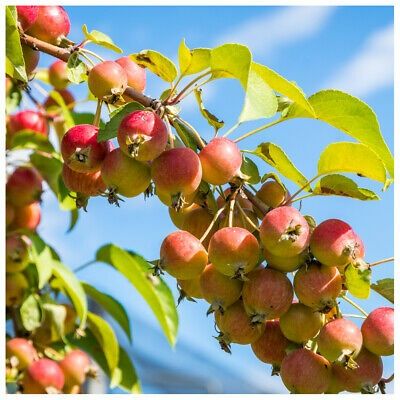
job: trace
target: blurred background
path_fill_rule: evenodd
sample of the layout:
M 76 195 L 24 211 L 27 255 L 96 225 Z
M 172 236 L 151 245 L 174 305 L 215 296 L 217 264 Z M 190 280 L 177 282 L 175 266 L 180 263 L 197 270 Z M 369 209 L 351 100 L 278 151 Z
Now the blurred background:
M 82 39 L 81 28 L 83 24 L 106 33 L 128 54 L 145 49 L 156 49 L 176 61 L 178 45 L 183 37 L 189 47 L 214 47 L 225 42 L 240 42 L 250 47 L 255 61 L 265 64 L 299 85 L 308 95 L 325 88 L 341 89 L 361 98 L 374 109 L 380 122 L 382 132 L 389 146 L 393 151 L 393 7 L 387 7 L 96 7 L 72 7 L 66 7 L 72 23 L 70 38 L 79 43 Z M 133 344 L 129 344 L 115 324 L 121 343 L 132 355 L 145 393 L 279 393 L 286 392 L 278 377 L 271 377 L 270 367 L 261 363 L 252 353 L 249 346 L 232 345 L 232 355 L 221 351 L 216 340 L 212 316 L 206 317 L 207 304 L 200 301 L 196 303 L 183 302 L 178 307 L 180 320 L 178 342 L 175 349 L 170 348 L 149 308 L 128 282 L 106 265 L 94 264 L 78 273 L 79 277 L 119 300 L 126 308 L 132 320 Z M 61 255 L 65 264 L 74 269 L 92 259 L 98 247 L 111 242 L 140 254 L 149 260 L 158 259 L 160 245 L 164 237 L 175 229 L 169 218 L 167 209 L 155 197 L 145 200 L 140 196 L 122 203 L 120 208 L 110 206 L 104 198 L 91 199 L 87 213 L 81 213 L 79 221 L 72 233 L 66 234 L 70 216 L 60 211 L 53 195 L 48 190 L 43 200 L 43 218 L 38 231 Z M 393 187 L 382 194 L 380 185 L 358 178 L 359 184 L 375 191 L 381 196 L 381 201 L 364 202 L 338 197 L 318 197 L 304 200 L 301 212 L 313 215 L 318 222 L 331 218 L 343 219 L 352 225 L 364 240 L 368 261 L 372 262 L 393 255 Z M 350 137 L 318 121 L 294 120 L 272 128 L 241 142 L 241 149 L 253 149 L 261 141 L 271 141 L 281 146 L 299 169 L 309 178 L 314 177 L 319 154 L 330 143 L 336 141 L 352 141 Z M 234 125 L 242 107 L 243 92 L 238 83 L 232 80 L 219 80 L 203 88 L 204 102 L 209 110 L 225 122 L 226 130 Z M 188 97 L 182 104 L 182 116 L 192 123 L 207 140 L 214 133 L 200 115 L 195 100 Z M 168 85 L 149 72 L 146 94 L 157 98 Z M 393 275 L 393 264 L 384 264 L 373 269 L 373 281 Z M 387 302 L 373 292 L 363 306 L 368 311 Z M 86 85 L 70 87 L 77 100 L 87 98 Z M 260 120 L 241 127 L 231 137 L 236 136 L 262 124 Z M 77 111 L 95 111 L 95 102 L 79 104 Z M 393 373 L 393 358 L 384 359 L 386 377 Z M 96 47 L 96 52 L 108 59 L 119 58 L 116 54 Z M 103 392 L 107 386 L 101 380 L 89 389 L 93 392 Z M 271 170 L 267 164 L 255 159 L 262 175 Z M 42 56 L 40 66 L 47 67 L 52 61 L 50 57 Z M 178 294 L 173 280 L 165 277 L 177 298 Z M 296 187 L 286 181 L 292 194 Z M 354 312 L 344 304 L 344 311 Z M 27 102 L 24 107 L 33 107 Z

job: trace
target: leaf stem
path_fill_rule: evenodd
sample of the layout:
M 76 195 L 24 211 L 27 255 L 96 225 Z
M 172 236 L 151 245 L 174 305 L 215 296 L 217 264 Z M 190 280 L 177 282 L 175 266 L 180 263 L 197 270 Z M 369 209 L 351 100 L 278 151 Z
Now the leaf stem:
M 276 120 L 261 126 L 261 127 L 255 129 L 244 134 L 238 138 L 233 141 L 236 143 L 237 143 L 244 139 L 253 135 L 261 131 L 269 128 L 278 124 L 285 120 L 282 118 L 280 118 Z M 231 131 L 228 131 L 228 135 L 230 132 Z M 227 136 L 227 134 L 224 135 Z
M 345 295 L 342 295 L 343 300 L 344 300 L 350 304 L 359 311 L 365 316 L 367 317 L 368 315 L 368 313 L 364 310 L 357 304 Z
M 305 189 L 313 182 L 321 176 L 321 174 L 318 174 L 310 180 L 308 181 L 297 191 L 288 199 L 281 205 L 285 205 L 291 203 L 296 197 L 299 194 Z
M 80 266 L 73 270 L 73 271 L 75 274 L 81 271 L 91 265 L 97 262 L 97 260 L 93 260 L 89 261 Z
M 386 263 L 392 262 L 394 261 L 394 257 L 388 257 L 390 258 L 386 258 L 372 263 L 368 263 L 368 266 L 371 267 L 379 265 Z
M 313 193 L 309 193 L 309 194 L 302 196 L 299 197 L 291 201 L 291 203 L 293 203 L 310 197 L 314 197 L 317 196 Z
M 227 137 L 228 136 L 235 130 L 240 126 L 240 123 L 238 122 L 232 126 L 223 136 L 223 137 Z

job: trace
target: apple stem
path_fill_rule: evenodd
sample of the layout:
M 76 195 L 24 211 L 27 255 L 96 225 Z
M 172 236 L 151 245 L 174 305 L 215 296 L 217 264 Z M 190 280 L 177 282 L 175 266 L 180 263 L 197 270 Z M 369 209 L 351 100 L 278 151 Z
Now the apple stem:
M 366 319 L 366 316 L 362 315 L 354 314 L 342 314 L 343 317 L 351 318 Z
M 97 106 L 96 111 L 94 118 L 93 123 L 94 126 L 99 127 L 101 114 L 102 100 L 99 99 L 97 102 Z
M 233 226 L 233 217 L 235 204 L 236 200 L 234 196 L 232 196 L 231 200 L 229 202 L 229 208 L 228 221 L 228 225 L 231 229 Z
M 82 51 L 79 51 L 79 54 L 88 61 L 91 67 L 94 67 L 95 65 L 94 61 L 87 55 Z
M 102 62 L 106 61 L 103 59 L 105 58 L 103 58 L 96 53 L 92 51 L 85 48 L 80 48 L 79 52 L 82 54 L 83 53 L 85 53 L 91 55 L 96 58 Z
M 392 262 L 394 261 L 394 257 L 388 257 L 390 258 L 386 258 L 372 263 L 368 263 L 368 266 L 371 267 L 386 263 Z
M 341 296 L 343 299 L 344 300 L 350 304 L 359 311 L 365 316 L 368 317 L 369 314 L 364 310 L 357 304 L 349 298 L 347 296 L 343 295 Z
M 204 240 L 205 240 L 208 235 L 219 217 L 226 207 L 226 204 L 218 210 L 214 216 L 214 217 L 210 224 L 200 239 L 201 244 Z
M 258 226 L 250 219 L 244 211 L 240 204 L 239 205 L 239 201 L 236 205 L 241 214 L 247 223 L 251 226 L 257 231 L 259 232 L 260 230 Z

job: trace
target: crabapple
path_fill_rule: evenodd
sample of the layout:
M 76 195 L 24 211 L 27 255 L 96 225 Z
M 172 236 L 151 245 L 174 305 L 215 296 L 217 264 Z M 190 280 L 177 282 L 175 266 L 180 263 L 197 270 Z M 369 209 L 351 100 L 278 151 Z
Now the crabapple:
M 258 224 L 258 220 L 256 214 L 250 209 L 242 209 L 247 218 L 252 222 L 252 224 L 246 220 L 246 219 L 239 210 L 235 207 L 233 212 L 232 225 L 234 227 L 240 227 L 245 229 L 252 233 L 255 231 Z M 220 221 L 219 226 L 220 228 L 228 225 L 229 221 L 229 213 L 223 212 L 220 216 Z
M 11 204 L 7 203 L 6 204 L 6 228 L 7 228 L 12 224 L 15 219 L 15 209 Z
M 138 195 L 146 190 L 150 184 L 150 169 L 148 165 L 128 157 L 118 148 L 116 148 L 106 155 L 101 167 L 101 174 L 104 181 L 110 192 L 110 201 L 113 202 L 114 195 L 117 194 L 130 198 Z
M 183 208 L 178 211 L 171 207 L 168 208 L 169 215 L 171 220 L 176 227 L 183 230 L 183 225 L 186 219 L 191 213 L 194 210 L 200 208 L 200 206 L 194 203 L 186 207 Z
M 126 89 L 128 80 L 127 75 L 123 68 L 115 62 L 111 61 L 104 61 L 92 68 L 88 76 L 88 85 L 91 92 L 96 98 L 108 101 L 110 98 L 113 103 L 113 97 L 119 98 Z
M 213 264 L 208 264 L 204 269 L 200 277 L 200 285 L 202 293 L 202 297 L 209 303 L 211 304 L 210 311 L 223 310 L 230 306 L 240 298 L 242 290 L 243 284 L 240 280 L 228 278 L 229 277 L 218 272 Z
M 168 141 L 168 132 L 165 124 L 159 116 L 155 112 L 146 110 L 138 110 L 132 112 L 124 117 L 118 129 L 118 134 L 117 138 L 121 149 L 125 154 L 139 161 L 151 161 L 158 157 L 165 149 Z
M 342 288 L 342 279 L 339 270 L 335 267 L 331 267 L 324 265 L 320 265 L 314 262 L 309 265 L 303 266 L 296 272 L 293 283 L 294 290 L 300 302 L 315 310 L 323 312 L 327 312 L 334 307 L 337 298 L 341 292 Z
M 123 68 L 127 75 L 128 81 L 128 86 L 131 87 L 140 92 L 144 92 L 146 85 L 146 74 L 145 69 L 137 64 L 127 56 L 126 57 L 122 57 L 114 61 L 118 64 Z M 124 95 L 124 99 L 125 97 L 127 102 L 131 100 L 128 95 Z
M 86 353 L 79 349 L 75 349 L 67 353 L 63 359 L 59 362 L 59 366 L 63 372 L 65 380 L 64 387 L 69 393 L 74 386 L 81 386 L 85 382 L 87 374 L 89 371 L 91 363 L 90 359 Z
M 260 199 L 265 205 L 271 208 L 275 208 L 279 206 L 290 198 L 290 195 L 284 186 L 280 183 L 274 180 L 269 180 L 264 183 L 256 193 L 256 197 Z
M 69 34 L 70 28 L 70 21 L 68 15 L 62 6 L 38 6 L 39 10 L 38 15 L 35 21 L 27 31 L 28 34 L 36 38 L 52 44 L 59 45 L 64 38 Z
M 189 232 L 199 239 L 201 238 L 209 226 L 213 219 L 213 215 L 211 213 L 207 208 L 199 207 L 192 210 L 187 216 L 184 220 L 182 225 L 182 229 Z M 214 225 L 207 236 L 202 242 L 205 247 L 208 247 L 210 239 L 217 229 L 215 225 Z
M 31 48 L 31 47 L 28 46 L 23 44 L 21 45 L 22 49 L 23 57 L 24 59 L 26 72 L 28 77 L 32 74 L 38 65 L 40 57 L 40 52 Z
M 377 355 L 384 356 L 394 355 L 394 309 L 390 307 L 381 307 L 372 311 L 364 321 L 361 328 L 363 339 L 363 345 L 371 352 Z
M 280 374 L 282 380 L 287 389 L 292 393 L 301 394 L 322 394 L 328 389 L 331 378 L 331 367 L 329 361 L 324 358 L 324 357 L 304 348 L 300 348 L 289 353 L 283 360 L 281 365 Z
M 310 230 L 306 219 L 302 216 L 298 210 L 290 206 L 283 206 L 272 210 L 266 214 L 260 226 L 260 238 L 265 248 L 271 253 L 277 256 L 284 257 L 292 257 L 304 251 L 309 243 Z
M 36 20 L 38 16 L 39 11 L 39 7 L 37 6 L 16 6 L 18 21 L 20 24 L 23 31 L 27 30 L 33 25 Z
M 243 278 L 243 275 L 249 272 L 256 267 L 259 259 L 259 255 L 260 251 L 258 242 L 255 236 L 245 229 L 236 227 L 227 227 L 219 230 L 211 237 L 208 249 L 209 255 L 209 260 L 219 272 L 230 277 Z
M 232 141 L 226 138 L 218 137 L 220 138 L 215 138 L 200 151 L 199 156 L 203 171 L 203 180 L 214 185 L 220 185 L 228 183 L 240 170 L 242 162 L 242 155 L 237 145 Z
M 56 89 L 55 92 L 56 92 L 60 95 L 64 102 L 66 106 L 70 109 L 74 108 L 72 107 L 75 102 L 75 98 L 74 97 L 70 91 L 66 89 Z M 60 108 L 60 106 L 52 96 L 48 96 L 43 104 L 43 105 L 47 112 L 53 108 Z M 57 116 L 57 114 L 54 115 Z M 53 122 L 54 124 L 54 119 Z
M 24 110 L 10 116 L 7 126 L 7 134 L 12 136 L 18 132 L 24 130 L 31 131 L 47 136 L 48 134 L 48 128 L 46 120 L 39 112 L 32 110 Z
M 207 264 L 207 252 L 203 246 L 197 238 L 188 232 L 184 231 L 176 231 L 167 236 L 162 243 L 160 250 L 160 264 L 161 268 L 177 279 L 193 279 L 199 276 Z
M 284 314 L 280 316 L 280 327 L 284 336 L 290 340 L 297 343 L 304 343 L 316 336 L 324 324 L 324 318 L 322 314 L 300 303 L 293 303 L 290 307 Z
M 203 296 L 200 284 L 200 276 L 197 277 L 192 279 L 186 280 L 178 279 L 177 282 L 179 286 L 181 293 L 182 297 L 202 299 L 204 297 Z
M 56 89 L 60 90 L 64 89 L 68 86 L 69 82 L 69 80 L 67 74 L 67 63 L 61 60 L 57 60 L 51 64 L 48 71 L 49 79 L 50 84 Z
M 84 172 L 86 173 L 99 171 L 106 156 L 111 150 L 111 142 L 107 141 L 103 142 L 97 142 L 98 134 L 98 127 L 90 124 L 83 124 L 81 125 L 77 125 L 68 130 L 63 137 L 61 143 L 61 151 L 65 164 L 71 169 L 77 172 Z
M 252 322 L 257 323 L 272 319 L 276 319 L 286 312 L 292 304 L 293 296 L 293 290 L 291 282 L 284 273 L 267 268 L 258 268 L 247 275 L 248 280 L 244 281 L 242 295 L 244 306 L 247 312 L 252 317 Z
M 19 272 L 25 269 L 28 265 L 30 261 L 29 250 L 29 240 L 26 236 L 22 236 L 15 234 L 13 234 L 6 237 L 6 272 L 11 273 Z
M 68 190 L 82 195 L 87 197 L 99 195 L 106 190 L 106 186 L 102 178 L 101 172 L 99 171 L 91 173 L 80 173 L 76 172 L 71 169 L 65 164 L 63 164 L 62 171 L 62 176 L 64 183 Z
M 41 219 L 41 212 L 40 203 L 36 202 L 15 209 L 15 216 L 13 224 L 13 227 L 17 229 L 25 229 L 35 231 L 39 224 Z
M 359 258 L 363 258 L 365 254 L 364 246 L 361 239 L 346 222 L 336 219 L 328 219 L 317 226 L 311 235 L 310 244 L 310 248 L 313 255 L 323 264 L 330 266 L 343 266 Z
M 178 209 L 182 208 L 187 196 L 195 192 L 201 183 L 202 169 L 198 155 L 190 148 L 182 147 L 184 148 L 175 148 L 165 151 L 157 158 L 153 162 L 151 168 L 151 174 L 156 187 L 157 193 L 168 197 L 170 201 L 168 205 Z
M 319 353 L 332 362 L 338 361 L 347 365 L 349 360 L 354 360 L 360 351 L 363 344 L 363 338 L 360 329 L 352 321 L 342 318 L 338 318 L 327 323 L 321 330 L 317 339 L 318 349 Z
M 21 166 L 14 170 L 14 171 L 8 179 L 6 186 L 6 196 L 8 201 L 14 206 L 19 207 L 36 202 L 40 199 L 42 192 L 42 179 L 35 168 Z
M 7 341 L 6 346 L 6 354 L 7 358 L 15 357 L 18 361 L 17 369 L 21 370 L 27 368 L 30 364 L 38 358 L 37 352 L 32 343 L 32 342 L 24 338 L 15 337 Z
M 44 358 L 33 362 L 29 367 L 28 367 L 22 380 L 23 394 L 44 394 L 56 391 L 59 392 L 62 390 L 65 381 L 63 372 L 58 364 L 54 361 L 49 359 Z
M 308 258 L 308 252 L 307 250 L 301 253 L 291 257 L 283 257 L 277 256 L 269 252 L 267 249 L 263 248 L 262 252 L 264 257 L 267 262 L 269 267 L 284 273 L 293 272 L 297 270 L 301 266 L 305 263 Z
M 16 273 L 6 274 L 6 307 L 21 306 L 26 290 L 30 287 L 27 279 L 23 273 L 18 272 Z

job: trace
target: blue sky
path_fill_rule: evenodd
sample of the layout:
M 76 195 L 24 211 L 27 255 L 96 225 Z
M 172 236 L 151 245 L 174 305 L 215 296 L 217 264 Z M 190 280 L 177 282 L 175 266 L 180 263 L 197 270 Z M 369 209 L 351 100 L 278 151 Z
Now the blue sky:
M 297 82 L 308 95 L 325 88 L 335 88 L 347 91 L 366 101 L 376 112 L 389 147 L 393 150 L 393 9 L 388 7 L 132 7 L 66 7 L 72 22 L 71 40 L 81 41 L 81 27 L 85 22 L 89 29 L 97 29 L 110 35 L 127 54 L 148 48 L 158 50 L 175 60 L 180 39 L 185 38 L 189 47 L 212 47 L 225 42 L 238 42 L 248 45 L 253 51 L 254 59 L 274 69 L 289 79 Z M 179 306 L 180 325 L 178 346 L 175 351 L 170 350 L 148 308 L 127 282 L 104 265 L 94 265 L 79 273 L 80 277 L 119 299 L 127 308 L 133 319 L 132 326 L 134 337 L 133 350 L 143 352 L 145 358 L 158 357 L 169 370 L 188 369 L 207 378 L 205 362 L 218 363 L 214 378 L 223 380 L 228 373 L 238 374 L 255 391 L 284 391 L 279 379 L 270 377 L 268 368 L 255 358 L 248 347 L 234 346 L 231 357 L 220 351 L 215 340 L 212 318 L 204 316 L 208 305 L 188 303 Z M 61 213 L 50 192 L 44 200 L 43 219 L 39 231 L 60 253 L 66 264 L 74 268 L 92 259 L 97 247 L 110 242 L 138 252 L 148 259 L 158 258 L 159 247 L 164 237 L 175 229 L 168 217 L 168 210 L 155 198 L 144 201 L 141 196 L 123 203 L 120 209 L 109 205 L 101 198 L 90 201 L 88 214 L 82 214 L 75 230 L 66 236 L 69 215 Z M 366 246 L 367 261 L 373 261 L 393 255 L 393 188 L 389 188 L 378 202 L 364 202 L 336 197 L 314 198 L 303 201 L 302 212 L 313 215 L 318 222 L 328 218 L 339 218 L 349 222 L 362 237 Z M 241 149 L 253 149 L 260 141 L 270 141 L 280 145 L 299 168 L 310 179 L 315 173 L 319 154 L 330 142 L 351 140 L 346 135 L 317 121 L 299 120 L 287 122 L 242 142 Z M 243 92 L 235 81 L 216 81 L 204 90 L 204 100 L 208 109 L 225 121 L 227 129 L 234 124 L 242 106 Z M 200 117 L 194 101 L 190 98 L 182 104 L 183 114 L 207 139 L 213 132 Z M 168 85 L 149 73 L 146 94 L 158 96 Z M 373 280 L 393 275 L 392 265 L 388 264 L 374 268 Z M 381 298 L 374 294 L 363 305 L 368 310 L 386 302 Z M 359 180 L 361 185 L 380 192 L 380 187 L 372 182 Z M 263 123 L 258 121 L 237 130 L 232 137 Z M 393 365 L 389 357 L 385 362 L 385 375 L 391 374 Z M 188 348 L 194 349 L 205 358 L 203 362 L 187 352 Z M 77 98 L 85 96 L 85 88 L 75 87 L 73 91 Z M 262 174 L 271 171 L 267 165 L 257 161 Z M 114 54 L 100 48 L 99 53 L 105 57 L 116 58 Z M 81 105 L 81 110 L 96 110 L 93 103 Z M 146 326 L 154 327 L 151 344 Z M 50 57 L 42 57 L 41 66 L 49 65 Z M 146 382 L 145 391 L 157 390 Z M 292 183 L 288 183 L 289 190 L 296 190 Z M 173 288 L 173 280 L 167 279 Z M 229 391 L 228 387 L 217 390 Z M 141 373 L 140 362 L 137 366 Z

